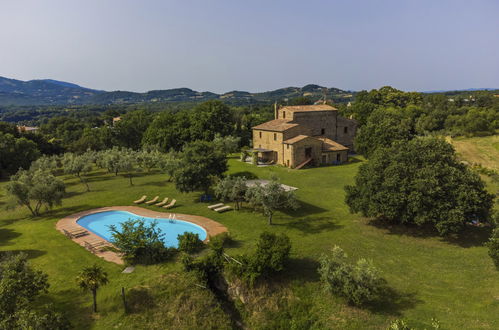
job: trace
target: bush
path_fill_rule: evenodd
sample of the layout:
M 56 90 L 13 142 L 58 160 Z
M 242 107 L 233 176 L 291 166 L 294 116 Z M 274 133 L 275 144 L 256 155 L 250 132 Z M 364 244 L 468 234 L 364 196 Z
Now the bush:
M 113 225 L 109 226 L 112 233 L 112 242 L 124 255 L 124 259 L 128 262 L 134 264 L 140 263 L 143 264 L 149 264 L 161 262 L 167 260 L 172 256 L 176 249 L 166 247 L 163 242 L 164 235 L 159 228 L 156 228 L 157 224 L 156 221 L 147 226 L 144 219 L 134 220 L 129 220 L 121 223 L 121 231 Z
M 339 247 L 335 246 L 330 255 L 322 255 L 320 261 L 319 273 L 323 284 L 326 289 L 345 297 L 351 304 L 359 306 L 377 300 L 383 292 L 385 281 L 381 277 L 379 271 L 368 261 L 364 259 L 359 259 L 356 264 L 349 264 L 347 261 L 347 256 L 343 250 Z
M 224 232 L 215 236 L 210 239 L 209 246 L 213 248 L 221 248 L 226 247 L 232 244 L 234 241 L 229 232 Z
M 179 234 L 178 237 L 178 249 L 183 252 L 189 253 L 194 253 L 200 251 L 204 246 L 203 242 L 199 239 L 199 235 L 194 233 L 188 232 L 184 232 L 184 234 Z
M 222 272 L 224 268 L 223 248 L 211 248 L 209 253 L 204 256 L 199 258 L 195 258 L 185 253 L 182 254 L 181 259 L 185 271 L 195 273 L 198 279 L 208 285 L 214 283 Z
M 272 233 L 264 232 L 260 236 L 255 252 L 251 255 L 245 255 L 239 256 L 236 260 L 239 262 L 229 264 L 229 268 L 232 273 L 244 281 L 252 285 L 260 278 L 263 276 L 269 276 L 274 274 L 283 270 L 287 261 L 289 258 L 291 247 L 289 237 L 284 234 L 277 235 Z
M 489 240 L 486 244 L 489 250 L 488 253 L 489 255 L 492 259 L 497 269 L 499 270 L 499 228 L 497 228 L 492 231 L 492 234 Z

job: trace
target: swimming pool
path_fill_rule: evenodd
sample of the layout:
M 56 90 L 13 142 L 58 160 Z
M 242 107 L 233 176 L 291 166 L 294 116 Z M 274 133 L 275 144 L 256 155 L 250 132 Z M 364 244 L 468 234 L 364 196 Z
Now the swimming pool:
M 205 240 L 207 236 L 207 232 L 202 227 L 192 223 L 176 219 L 158 218 L 153 218 L 141 216 L 125 211 L 103 211 L 84 216 L 77 220 L 78 224 L 95 234 L 108 241 L 112 241 L 112 235 L 109 226 L 114 224 L 119 231 L 121 228 L 120 224 L 128 220 L 144 219 L 146 222 L 156 222 L 157 224 L 156 228 L 159 228 L 164 236 L 163 241 L 167 247 L 178 247 L 177 235 L 187 232 L 198 234 L 201 240 Z

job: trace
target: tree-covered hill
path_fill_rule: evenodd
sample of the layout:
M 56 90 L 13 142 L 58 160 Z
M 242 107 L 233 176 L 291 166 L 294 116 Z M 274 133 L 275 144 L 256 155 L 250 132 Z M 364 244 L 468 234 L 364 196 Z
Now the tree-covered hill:
M 125 104 L 179 102 L 202 102 L 215 99 L 220 99 L 227 103 L 235 105 L 242 105 L 262 103 L 283 102 L 299 97 L 308 97 L 313 101 L 321 99 L 326 91 L 327 98 L 339 102 L 347 102 L 352 99 L 353 93 L 336 88 L 328 88 L 310 84 L 303 87 L 288 87 L 270 91 L 254 93 L 243 91 L 233 91 L 221 94 L 205 91 L 201 92 L 186 88 L 180 88 L 161 90 L 154 90 L 142 93 L 126 91 L 101 91 L 85 88 L 75 84 L 50 79 L 23 81 L 0 77 L 0 106 L 61 105 L 83 105 L 87 104 L 98 105 Z

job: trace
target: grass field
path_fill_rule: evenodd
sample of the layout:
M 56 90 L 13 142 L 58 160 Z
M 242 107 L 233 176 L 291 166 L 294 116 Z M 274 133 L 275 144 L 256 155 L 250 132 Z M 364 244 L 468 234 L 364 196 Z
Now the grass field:
M 499 135 L 492 135 L 494 136 L 466 138 L 456 138 L 451 140 L 451 142 L 454 146 L 460 157 L 470 163 L 476 163 L 488 168 L 499 170 Z
M 138 266 L 132 274 L 121 274 L 122 267 L 101 260 L 66 238 L 54 229 L 57 220 L 71 213 L 97 207 L 128 204 L 142 194 L 175 197 L 179 205 L 174 212 L 206 216 L 227 226 L 237 241 L 236 246 L 227 250 L 228 254 L 237 254 L 254 247 L 255 240 L 263 230 L 286 233 L 292 240 L 292 259 L 288 270 L 282 274 L 273 292 L 291 297 L 288 318 L 306 315 L 319 321 L 315 326 L 325 328 L 358 329 L 385 329 L 392 319 L 404 318 L 413 326 L 429 328 L 431 317 L 437 318 L 444 329 L 499 329 L 499 273 L 495 270 L 483 244 L 489 234 L 487 229 L 472 227 L 466 236 L 444 239 L 403 227 L 386 227 L 372 224 L 357 215 L 350 214 L 344 202 L 344 185 L 350 184 L 362 161 L 359 159 L 347 165 L 309 169 L 297 171 L 279 167 L 257 168 L 230 158 L 230 172 L 261 178 L 277 175 L 283 183 L 299 188 L 297 195 L 303 207 L 294 213 L 276 213 L 273 226 L 269 226 L 263 216 L 248 209 L 218 214 L 207 209 L 205 204 L 199 202 L 199 194 L 181 194 L 159 174 L 143 175 L 134 179 L 135 186 L 129 187 L 127 179 L 102 172 L 94 172 L 90 180 L 91 192 L 85 192 L 85 188 L 75 179 L 66 176 L 68 195 L 62 206 L 45 213 L 40 218 L 31 218 L 26 210 L 0 211 L 0 250 L 27 251 L 33 265 L 49 274 L 51 289 L 45 300 L 64 310 L 76 328 L 112 329 L 165 328 L 174 326 L 178 328 L 214 328 L 227 326 L 228 319 L 209 292 L 192 284 L 194 280 L 182 272 L 179 264 L 174 262 L 153 266 Z M 335 244 L 341 246 L 352 259 L 368 257 L 380 268 L 393 291 L 390 301 L 371 309 L 359 309 L 347 306 L 342 299 L 334 297 L 321 290 L 316 271 L 318 257 Z M 82 267 L 94 263 L 102 265 L 109 274 L 110 283 L 99 291 L 98 300 L 100 311 L 98 315 L 91 315 L 91 295 L 80 291 L 75 284 L 75 276 Z M 135 313 L 125 316 L 121 308 L 120 287 L 140 293 L 141 288 L 164 288 L 156 293 L 157 298 Z M 257 303 L 247 308 L 253 312 L 241 313 L 245 322 L 255 328 L 262 328 L 274 312 L 282 317 L 285 309 L 265 304 L 268 299 L 260 299 L 260 304 L 269 308 L 270 313 L 256 313 Z M 1 195 L 0 204 L 5 204 L 5 197 Z M 0 183 L 2 194 L 5 183 Z

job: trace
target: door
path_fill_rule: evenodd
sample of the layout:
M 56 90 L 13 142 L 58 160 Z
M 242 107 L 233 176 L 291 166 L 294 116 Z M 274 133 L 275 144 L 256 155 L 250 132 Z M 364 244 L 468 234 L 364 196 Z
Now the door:
M 312 156 L 312 148 L 310 147 L 306 147 L 305 150 L 305 157 L 307 158 L 311 158 Z
M 327 162 L 327 156 L 326 155 L 322 155 L 322 164 L 326 164 Z

